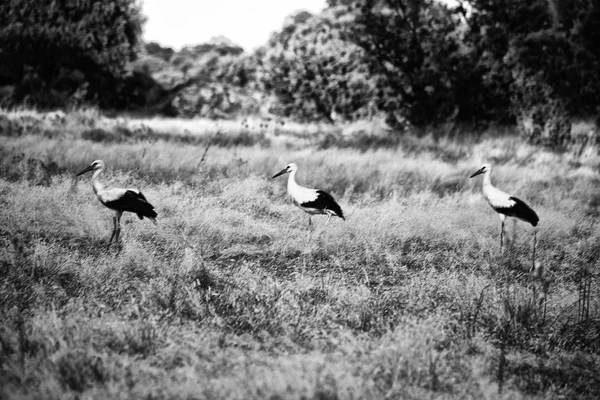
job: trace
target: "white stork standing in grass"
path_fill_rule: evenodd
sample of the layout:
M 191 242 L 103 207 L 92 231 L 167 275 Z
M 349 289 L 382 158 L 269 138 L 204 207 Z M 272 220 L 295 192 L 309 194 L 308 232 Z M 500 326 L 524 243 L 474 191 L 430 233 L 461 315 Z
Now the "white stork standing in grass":
M 499 215 L 501 222 L 501 253 L 503 245 L 504 223 L 507 216 L 516 218 L 529 223 L 535 228 L 539 221 L 539 217 L 532 208 L 519 198 L 512 196 L 492 186 L 490 177 L 492 169 L 489 164 L 484 164 L 481 168 L 470 176 L 470 179 L 480 174 L 484 174 L 482 189 L 484 196 L 490 205 Z M 535 245 L 537 232 L 534 230 L 534 239 L 533 258 L 535 261 Z
M 295 177 L 298 168 L 295 163 L 291 163 L 278 173 L 271 178 L 273 179 L 286 173 L 290 173 L 287 185 L 288 192 L 294 204 L 305 212 L 309 214 L 309 227 L 311 224 L 311 216 L 314 214 L 324 214 L 328 215 L 327 224 L 332 216 L 336 216 L 345 220 L 342 209 L 332 196 L 328 193 L 322 190 L 305 188 L 297 184 Z
M 101 203 L 108 208 L 114 211 L 113 222 L 114 226 L 108 246 L 109 248 L 114 237 L 116 238 L 115 242 L 118 243 L 121 229 L 120 222 L 122 214 L 126 211 L 134 213 L 141 219 L 145 217 L 149 219 L 155 224 L 157 215 L 153 205 L 149 203 L 143 194 L 137 189 L 106 188 L 98 179 L 104 170 L 106 164 L 101 160 L 95 160 L 86 168 L 75 175 L 78 176 L 90 171 L 95 171 L 92 178 L 92 184 L 94 192 Z

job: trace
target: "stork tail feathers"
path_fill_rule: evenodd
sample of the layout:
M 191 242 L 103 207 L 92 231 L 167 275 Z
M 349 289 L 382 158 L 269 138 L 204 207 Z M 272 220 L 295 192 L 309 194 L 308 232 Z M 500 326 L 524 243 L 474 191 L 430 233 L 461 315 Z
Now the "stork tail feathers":
M 147 218 L 152 219 L 156 218 L 158 214 L 154 209 L 154 206 L 147 201 L 144 195 L 140 192 L 136 192 L 128 189 L 123 195 L 113 201 L 109 201 L 104 203 L 107 207 L 115 210 L 132 212 L 136 214 L 139 219 Z
M 511 209 L 506 215 L 516 217 L 520 219 L 530 223 L 534 228 L 539 223 L 539 218 L 535 211 L 528 205 L 523 201 L 517 197 L 511 196 L 510 199 L 514 201 L 515 205 Z
M 143 219 L 145 217 L 151 220 L 155 223 L 156 223 L 155 219 L 158 215 L 156 211 L 154 211 L 154 207 L 149 203 L 145 203 L 143 207 L 137 207 L 141 209 L 137 212 L 137 215 L 139 219 Z M 144 203 L 139 202 L 142 204 Z
M 334 209 L 332 206 L 332 210 L 341 218 L 345 221 L 346 220 L 342 210 L 340 206 L 336 203 L 336 207 Z
M 324 208 L 328 209 L 332 211 L 339 217 L 345 220 L 345 217 L 341 208 L 335 200 L 332 195 L 326 192 L 321 190 L 317 190 L 318 195 L 317 202 L 319 200 L 325 204 Z

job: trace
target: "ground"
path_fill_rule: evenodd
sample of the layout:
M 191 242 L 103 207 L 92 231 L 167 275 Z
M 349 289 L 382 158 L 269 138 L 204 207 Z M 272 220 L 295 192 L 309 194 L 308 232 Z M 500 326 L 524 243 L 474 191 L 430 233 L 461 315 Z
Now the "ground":
M 494 129 L 482 133 L 437 131 L 400 135 L 366 124 L 343 128 L 266 123 L 256 130 L 235 122 L 108 119 L 91 110 L 48 114 L 24 110 L 0 112 L 0 220 L 0 392 L 2 398 L 363 399 L 440 399 L 598 398 L 600 394 L 600 313 L 598 275 L 600 248 L 600 157 L 594 152 L 551 151 L 527 145 L 511 132 Z M 127 213 L 123 219 L 122 246 L 106 249 L 112 225 L 111 213 L 95 199 L 89 176 L 73 177 L 96 158 L 106 161 L 105 182 L 118 187 L 138 187 L 157 209 L 158 226 Z M 510 244 L 504 255 L 499 252 L 500 220 L 481 196 L 481 178 L 467 178 L 485 162 L 493 163 L 492 183 L 529 203 L 540 215 L 536 251 L 537 268 L 531 273 L 533 227 L 521 222 L 506 224 Z M 348 220 L 313 217 L 313 231 L 307 231 L 308 216 L 292 205 L 286 194 L 286 177 L 268 179 L 291 161 L 299 164 L 298 183 L 334 194 Z

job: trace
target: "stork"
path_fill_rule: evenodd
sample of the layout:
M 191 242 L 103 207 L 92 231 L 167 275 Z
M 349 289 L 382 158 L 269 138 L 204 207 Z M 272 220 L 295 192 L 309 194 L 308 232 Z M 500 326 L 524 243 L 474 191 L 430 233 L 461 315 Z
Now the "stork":
M 297 184 L 295 177 L 298 168 L 295 163 L 290 163 L 283 169 L 272 177 L 271 180 L 283 174 L 290 173 L 287 185 L 288 192 L 294 204 L 302 210 L 309 214 L 309 227 L 311 224 L 311 216 L 315 214 L 324 214 L 328 215 L 327 224 L 332 216 L 336 216 L 345 220 L 342 209 L 332 196 L 328 193 L 322 190 L 305 188 Z
M 95 171 L 92 177 L 92 184 L 94 192 L 101 203 L 108 208 L 114 211 L 113 222 L 113 230 L 108 245 L 109 248 L 114 238 L 116 243 L 118 243 L 121 229 L 120 222 L 122 214 L 127 211 L 137 214 L 139 219 L 148 218 L 155 224 L 157 215 L 153 205 L 149 203 L 139 189 L 106 188 L 99 180 L 99 176 L 104 172 L 105 164 L 102 160 L 95 160 L 87 167 L 75 175 L 79 176 L 90 171 Z
M 503 246 L 504 223 L 507 216 L 516 218 L 529 223 L 535 228 L 539 221 L 539 217 L 532 208 L 519 198 L 510 195 L 498 189 L 491 184 L 491 173 L 492 169 L 489 164 L 485 164 L 469 177 L 471 178 L 484 173 L 482 188 L 483 194 L 489 204 L 499 215 L 501 222 L 501 235 L 500 239 L 501 249 L 501 253 Z M 533 258 L 535 261 L 535 242 L 537 232 L 534 230 L 534 249 Z

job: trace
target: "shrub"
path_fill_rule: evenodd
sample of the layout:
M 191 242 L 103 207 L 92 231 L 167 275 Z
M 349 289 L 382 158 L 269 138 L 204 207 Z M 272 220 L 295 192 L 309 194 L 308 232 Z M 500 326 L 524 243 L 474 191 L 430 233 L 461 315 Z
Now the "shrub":
M 552 88 L 541 80 L 539 75 L 529 75 L 524 72 L 517 74 L 513 87 L 514 94 L 512 99 L 517 119 L 519 132 L 529 143 L 538 144 L 554 148 L 563 147 L 567 145 L 570 139 L 571 127 L 571 122 L 563 102 L 554 96 Z

